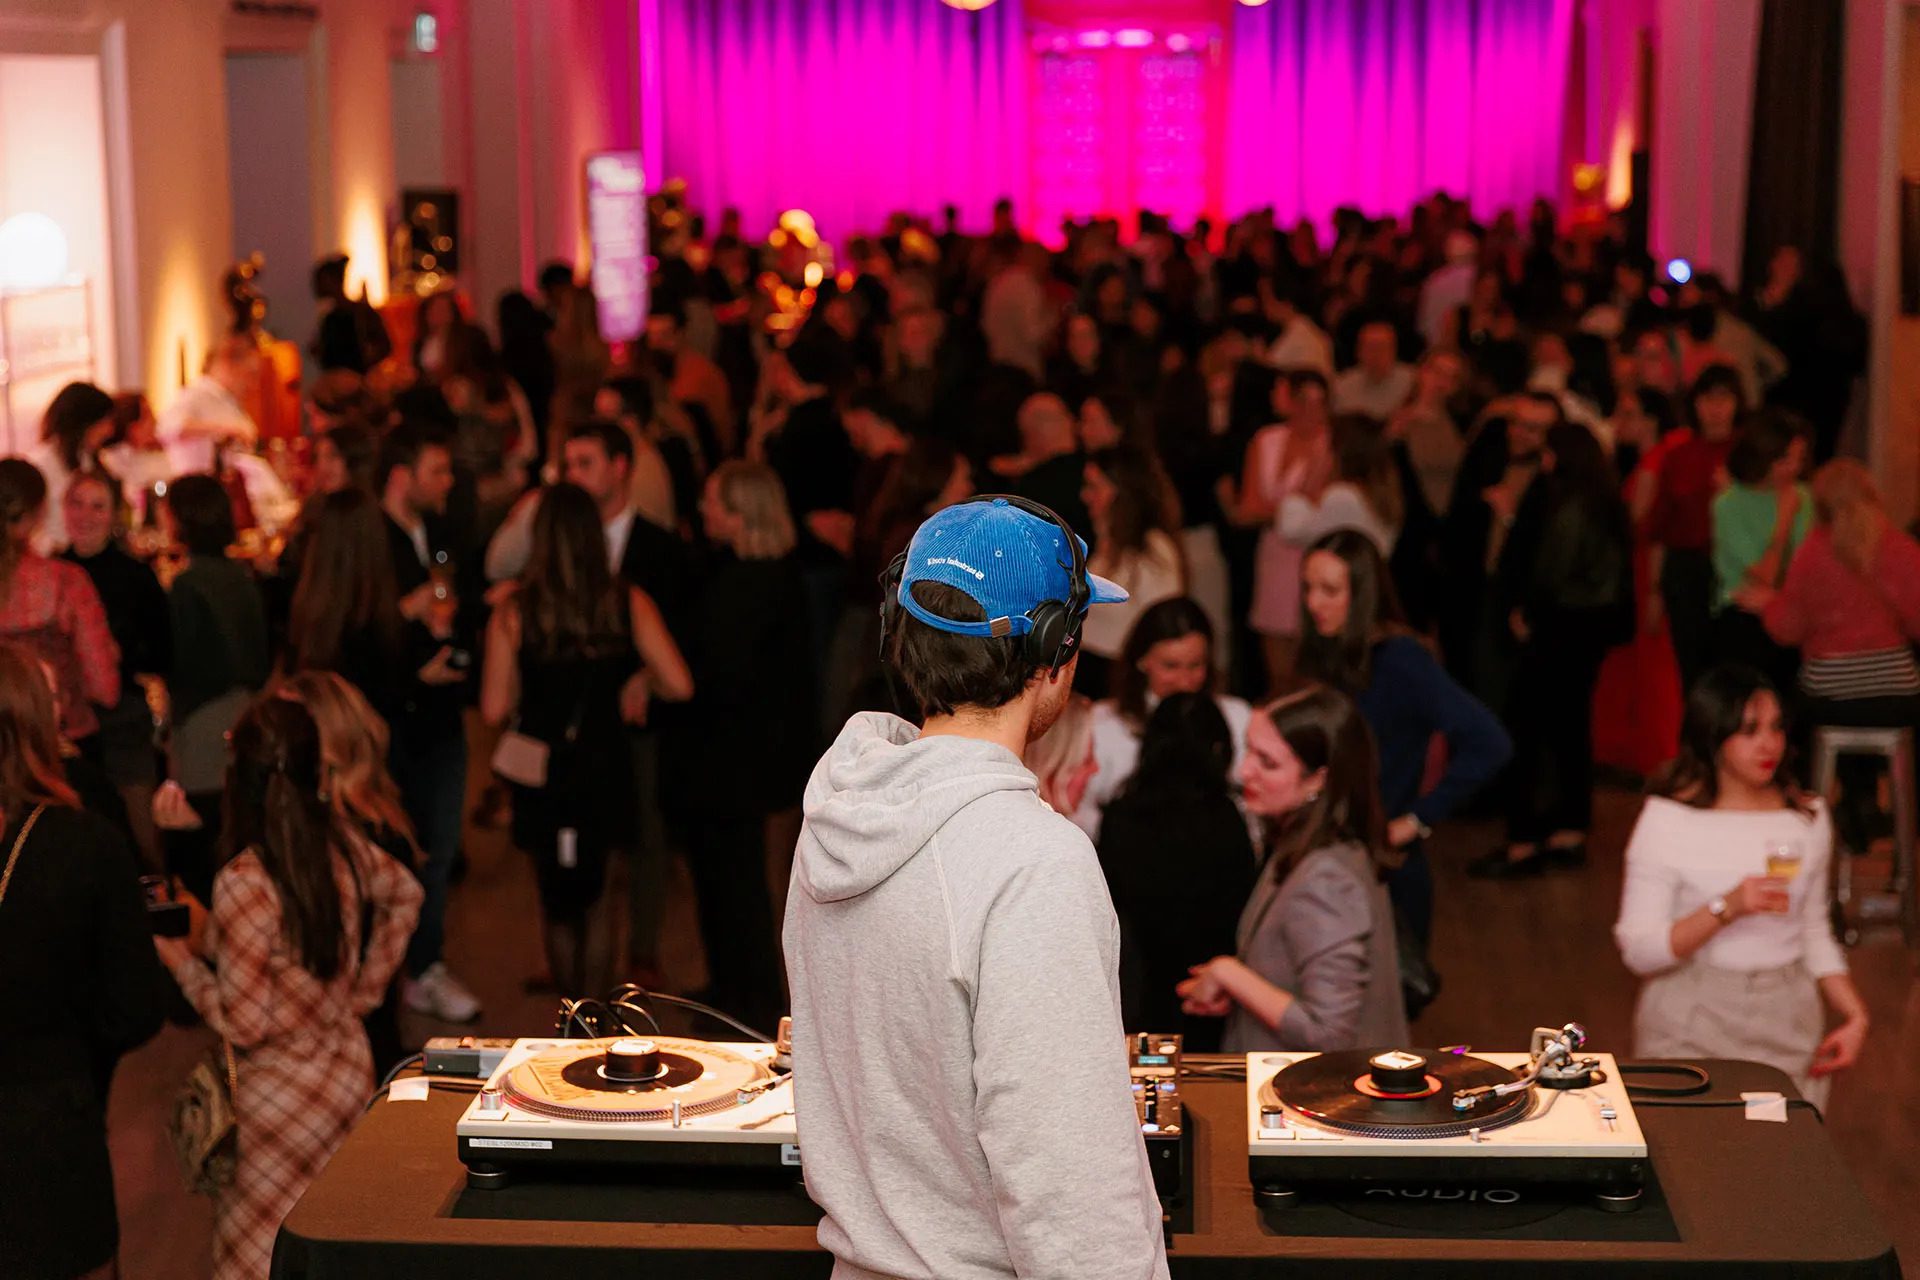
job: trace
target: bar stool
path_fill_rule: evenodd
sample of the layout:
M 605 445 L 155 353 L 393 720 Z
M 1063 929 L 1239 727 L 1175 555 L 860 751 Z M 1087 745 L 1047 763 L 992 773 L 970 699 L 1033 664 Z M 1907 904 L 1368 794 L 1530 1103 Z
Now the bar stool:
M 1920 906 L 1915 893 L 1916 840 L 1914 735 L 1910 728 L 1867 728 L 1824 726 L 1814 732 L 1813 786 L 1832 808 L 1834 797 L 1832 793 L 1837 761 L 1842 754 L 1878 756 L 1888 763 L 1892 795 L 1894 857 L 1886 892 L 1868 895 L 1856 894 L 1853 862 L 1857 852 L 1836 848 L 1833 860 L 1835 920 L 1841 937 L 1849 946 L 1858 941 L 1863 922 L 1897 918 L 1907 946 L 1920 944 Z

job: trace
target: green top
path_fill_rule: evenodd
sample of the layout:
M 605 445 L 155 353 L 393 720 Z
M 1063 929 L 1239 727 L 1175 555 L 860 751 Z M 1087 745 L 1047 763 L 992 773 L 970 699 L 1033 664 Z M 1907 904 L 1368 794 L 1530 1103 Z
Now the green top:
M 1712 557 L 1717 580 L 1713 607 L 1716 613 L 1728 606 L 1732 593 L 1740 587 L 1748 570 L 1762 558 L 1774 533 L 1777 511 L 1776 492 L 1770 487 L 1753 487 L 1735 483 L 1718 495 L 1712 503 Z M 1799 499 L 1780 576 L 1794 553 L 1807 535 L 1813 522 L 1813 503 L 1807 486 L 1797 485 Z

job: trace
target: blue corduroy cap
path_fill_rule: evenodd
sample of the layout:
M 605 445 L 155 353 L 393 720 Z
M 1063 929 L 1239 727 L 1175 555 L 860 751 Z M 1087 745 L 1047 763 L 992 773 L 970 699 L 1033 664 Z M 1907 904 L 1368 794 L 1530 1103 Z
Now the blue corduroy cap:
M 1008 503 L 1005 498 L 959 503 L 934 514 L 921 525 L 909 545 L 899 591 L 898 604 L 925 625 L 950 633 L 979 637 L 1024 636 L 1032 630 L 1031 612 L 1047 601 L 1069 601 L 1074 553 L 1065 544 L 1066 533 L 1060 525 Z M 935 582 L 957 589 L 979 603 L 987 621 L 965 622 L 936 616 L 914 599 L 911 588 L 916 582 Z M 1129 592 L 1109 580 L 1089 574 L 1089 605 L 1127 601 Z M 1085 540 L 1078 539 L 1084 556 Z

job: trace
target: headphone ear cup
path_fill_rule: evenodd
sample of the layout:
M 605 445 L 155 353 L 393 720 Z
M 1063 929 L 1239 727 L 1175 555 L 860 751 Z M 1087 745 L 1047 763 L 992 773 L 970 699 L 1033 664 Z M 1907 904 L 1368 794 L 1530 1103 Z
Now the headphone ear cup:
M 1060 650 L 1071 634 L 1071 618 L 1066 608 L 1058 601 L 1045 601 L 1031 613 L 1032 627 L 1027 636 L 1027 652 L 1031 663 L 1047 665 L 1051 670 L 1062 666 Z

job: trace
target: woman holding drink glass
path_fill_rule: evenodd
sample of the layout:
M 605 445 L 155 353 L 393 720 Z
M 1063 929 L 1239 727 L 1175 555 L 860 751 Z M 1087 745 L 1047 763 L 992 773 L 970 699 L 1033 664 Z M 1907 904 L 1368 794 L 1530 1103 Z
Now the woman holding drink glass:
M 1858 1060 L 1869 1021 L 1830 926 L 1827 887 L 1833 831 L 1824 803 L 1799 791 L 1782 767 L 1787 742 L 1778 693 L 1758 671 L 1731 665 L 1707 672 L 1688 697 L 1679 756 L 1655 784 L 1627 847 L 1625 881 L 1615 936 L 1627 966 L 1645 979 L 1635 1012 L 1635 1053 L 1652 1057 L 1725 1057 L 1765 1062 L 1786 1072 L 1807 1099 L 1824 1107 L 1832 1075 Z

